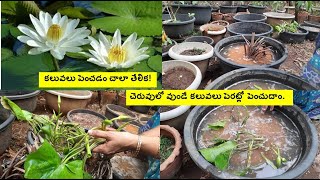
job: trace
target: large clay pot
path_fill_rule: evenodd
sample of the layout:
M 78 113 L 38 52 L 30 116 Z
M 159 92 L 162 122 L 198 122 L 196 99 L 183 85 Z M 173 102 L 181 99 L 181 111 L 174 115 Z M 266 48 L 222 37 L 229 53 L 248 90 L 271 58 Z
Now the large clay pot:
M 320 22 L 320 16 L 314 15 L 309 15 L 308 18 L 309 21 L 316 22 Z
M 200 31 L 201 31 L 203 36 L 207 36 L 212 38 L 216 44 L 218 42 L 222 39 L 223 39 L 226 33 L 226 28 L 224 26 L 216 24 L 207 24 L 200 26 Z
M 285 22 L 290 24 L 295 18 L 295 15 L 290 14 L 286 13 L 269 12 L 265 12 L 267 13 L 263 13 L 266 17 L 267 15 L 267 23 L 271 25 L 272 26 L 274 26 L 282 24 Z
M 308 12 L 304 11 L 300 11 L 302 12 L 298 12 L 297 18 L 297 22 L 300 24 L 303 23 L 303 22 L 308 20 L 308 16 L 309 16 Z
M 182 140 L 179 132 L 175 129 L 174 128 L 167 125 L 160 125 L 160 132 L 161 136 L 164 136 L 173 139 L 175 144 L 174 149 L 170 156 L 163 162 L 161 163 L 160 168 L 160 175 L 161 179 L 168 179 L 173 178 L 176 173 L 180 170 L 182 163 Z
M 214 12 L 211 14 L 212 20 L 213 21 L 222 20 L 223 18 L 223 14 L 219 12 Z
M 228 13 L 223 15 L 223 20 L 227 21 L 229 24 L 233 23 L 235 21 L 233 17 L 235 14 L 236 13 Z

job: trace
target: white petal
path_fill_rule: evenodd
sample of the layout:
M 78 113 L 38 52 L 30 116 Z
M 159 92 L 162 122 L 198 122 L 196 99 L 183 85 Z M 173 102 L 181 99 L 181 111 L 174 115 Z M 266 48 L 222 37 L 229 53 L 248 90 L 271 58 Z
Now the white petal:
M 134 42 L 133 45 L 136 50 L 139 49 L 139 48 L 143 42 L 144 40 L 144 38 L 140 38 Z
M 41 54 L 42 52 L 37 49 L 39 48 L 33 48 L 29 50 L 28 53 L 28 54 L 33 55 Z
M 61 14 L 59 12 L 55 14 L 52 19 L 52 23 L 55 24 L 59 24 L 59 22 L 61 18 Z
M 34 40 L 28 40 L 27 43 L 29 46 L 34 47 L 41 47 L 46 45 L 44 44 Z
M 65 53 L 66 52 L 58 49 L 54 49 L 49 52 L 55 57 L 53 58 L 55 58 L 59 60 L 62 60 L 64 57 Z
M 90 44 L 92 47 L 96 52 L 100 52 L 100 46 L 98 45 L 100 45 L 98 41 L 92 37 L 90 36 L 88 37 L 91 42 Z
M 23 33 L 31 38 L 36 40 L 40 42 L 44 40 L 35 32 L 35 30 L 23 24 L 19 24 L 17 28 Z
M 34 40 L 28 36 L 20 35 L 22 36 L 18 36 L 17 39 L 22 42 L 25 43 L 27 43 L 28 40 Z
M 104 34 L 100 31 L 99 36 L 99 38 L 102 42 L 106 48 L 107 49 L 109 49 L 111 46 L 111 44 Z
M 124 68 L 128 68 L 134 65 L 140 61 L 141 61 L 148 58 L 150 56 L 148 55 L 141 55 L 132 60 L 124 62 L 122 67 Z
M 118 28 L 115 32 L 112 42 L 112 46 L 119 45 L 121 45 L 121 34 L 119 29 Z
M 134 41 L 135 43 L 135 41 L 137 37 L 137 33 L 134 33 L 132 34 L 127 38 L 123 44 L 123 47 L 125 47 L 129 44 L 132 44 Z
M 90 35 L 91 31 L 86 29 L 86 27 L 82 27 L 84 28 L 79 28 L 74 30 L 71 36 L 70 36 L 66 38 L 74 40 L 73 39 L 75 38 L 80 39 L 80 38 L 82 39 L 88 37 Z
M 89 43 L 91 42 L 87 39 L 82 39 L 80 40 L 75 40 L 75 41 L 73 40 L 65 42 L 64 43 L 59 46 L 61 47 L 70 47 L 81 46 Z
M 94 57 L 100 61 L 106 61 L 104 56 L 102 56 L 95 51 L 91 50 L 88 51 L 94 56 Z
M 82 48 L 80 47 L 68 47 L 64 49 L 66 50 L 64 51 L 70 52 L 74 52 L 74 53 L 82 51 Z
M 109 68 L 110 68 L 110 65 L 104 61 L 101 61 L 97 59 L 93 58 L 89 58 L 87 61 L 102 67 Z
M 45 13 L 42 11 L 40 11 L 39 16 L 40 23 L 43 25 L 45 24 Z
M 31 14 L 30 13 L 30 18 L 32 23 L 35 28 L 35 29 L 37 32 L 41 37 L 45 37 L 46 33 L 44 28 L 40 21 Z
M 80 21 L 79 19 L 75 19 L 73 20 L 72 20 L 67 24 L 64 34 L 62 38 L 68 37 L 78 25 Z
M 52 19 L 49 13 L 47 11 L 45 14 L 45 21 L 44 26 L 46 34 L 49 28 L 52 24 Z
M 64 32 L 68 23 L 68 19 L 67 16 L 64 16 L 60 19 L 59 24 L 60 28 L 61 26 L 62 32 Z
M 100 49 L 100 54 L 102 55 L 106 55 L 108 53 L 107 50 L 108 49 L 110 48 L 106 48 L 103 42 L 99 39 Z

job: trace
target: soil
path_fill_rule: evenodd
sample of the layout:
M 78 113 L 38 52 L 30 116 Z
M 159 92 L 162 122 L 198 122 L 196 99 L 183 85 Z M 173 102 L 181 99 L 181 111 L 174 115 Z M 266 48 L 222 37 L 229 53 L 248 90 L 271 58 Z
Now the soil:
M 171 69 L 164 73 L 163 74 L 162 79 L 162 83 L 163 89 L 170 90 L 181 90 L 185 89 L 191 85 L 195 78 L 195 76 L 193 72 L 188 69 L 181 66 L 182 67 L 176 67 Z
M 70 116 L 72 120 L 72 122 L 79 124 L 82 127 L 89 129 L 91 129 L 95 127 L 99 127 L 101 124 L 102 119 L 101 118 L 91 114 L 83 113 L 73 113 L 75 114 L 71 114 Z
M 205 53 L 205 50 L 201 49 L 193 48 L 195 49 L 192 49 L 186 50 L 180 53 L 180 55 L 185 55 L 189 56 L 200 55 Z

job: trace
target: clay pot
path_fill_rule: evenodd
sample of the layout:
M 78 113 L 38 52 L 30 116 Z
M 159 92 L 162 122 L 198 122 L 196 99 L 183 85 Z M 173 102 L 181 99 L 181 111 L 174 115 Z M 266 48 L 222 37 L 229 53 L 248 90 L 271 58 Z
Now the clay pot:
M 222 39 L 223 39 L 226 33 L 226 27 L 225 27 L 221 25 L 213 24 L 206 24 L 201 26 L 200 27 L 200 31 L 201 31 L 203 36 L 207 36 L 211 37 L 214 41 L 216 43 L 220 41 Z
M 227 21 L 228 23 L 229 21 L 229 24 L 233 23 L 235 21 L 233 17 L 235 14 L 233 13 L 227 13 L 229 14 L 224 14 L 223 16 L 223 20 Z
M 117 105 L 119 105 L 123 107 L 126 107 L 126 98 L 125 94 L 119 93 L 117 100 Z
M 286 9 L 286 13 L 293 14 L 294 16 L 295 12 L 295 6 L 285 6 L 284 8 Z
M 308 18 L 309 21 L 316 22 L 320 22 L 320 16 L 314 15 L 309 15 Z
M 57 113 L 58 113 L 58 95 L 60 95 L 61 101 L 60 110 L 62 114 L 67 114 L 70 110 L 75 109 L 84 109 L 88 103 L 89 102 L 90 102 L 92 96 L 92 92 L 87 90 L 65 90 L 57 91 L 49 90 L 45 92 L 46 103 L 47 105 Z
M 266 21 L 269 25 L 274 26 L 282 24 L 285 22 L 287 23 L 291 23 L 295 18 L 295 15 L 290 14 L 286 13 L 269 12 L 264 13 L 265 16 L 267 16 L 267 21 Z
M 117 95 L 116 91 L 101 91 L 101 104 L 99 105 L 103 106 L 107 104 L 114 104 L 116 101 Z
M 303 22 L 308 20 L 308 16 L 309 16 L 308 12 L 304 11 L 300 11 L 302 12 L 298 12 L 297 18 L 297 22 L 300 24 L 303 23 Z
M 216 20 L 218 21 L 214 21 L 209 24 L 214 24 L 221 25 L 225 27 L 227 27 L 229 24 L 229 22 L 222 20 Z
M 211 14 L 212 20 L 213 21 L 222 20 L 223 18 L 223 14 L 219 12 L 214 12 Z
M 180 135 L 178 131 L 172 127 L 171 127 L 167 125 L 160 125 L 160 132 L 161 136 L 164 136 L 173 139 L 175 143 L 175 145 L 174 149 L 172 153 L 165 161 L 161 163 L 160 168 L 160 175 L 161 179 L 169 179 L 173 178 L 176 173 L 180 170 L 182 163 L 182 140 Z

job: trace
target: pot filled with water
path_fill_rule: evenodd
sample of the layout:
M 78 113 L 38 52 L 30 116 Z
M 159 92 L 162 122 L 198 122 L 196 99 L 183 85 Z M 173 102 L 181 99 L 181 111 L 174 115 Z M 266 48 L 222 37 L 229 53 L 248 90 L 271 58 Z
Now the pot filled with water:
M 193 109 L 187 118 L 184 130 L 184 139 L 188 152 L 195 163 L 203 170 L 209 173 L 216 178 L 284 178 L 288 179 L 300 177 L 312 164 L 317 152 L 318 144 L 317 131 L 306 114 L 301 109 L 295 106 L 277 107 L 272 111 L 262 112 L 261 107 L 251 106 L 234 106 L 204 107 L 198 106 Z
M 218 42 L 215 46 L 215 54 L 220 61 L 225 72 L 228 72 L 232 70 L 247 67 L 265 67 L 278 68 L 286 60 L 288 56 L 288 52 L 286 47 L 280 42 L 276 40 L 269 37 L 258 37 L 254 35 L 248 36 L 234 36 L 228 37 Z

